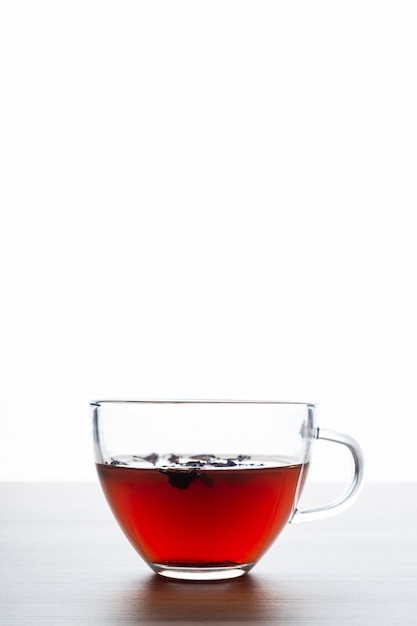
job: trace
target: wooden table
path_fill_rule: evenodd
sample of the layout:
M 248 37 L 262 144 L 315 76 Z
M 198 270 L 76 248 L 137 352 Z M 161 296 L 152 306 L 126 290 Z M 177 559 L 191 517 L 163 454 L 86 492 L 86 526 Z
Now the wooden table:
M 252 572 L 245 577 L 225 582 L 205 583 L 188 583 L 165 580 L 152 573 L 128 544 L 109 512 L 98 485 L 88 484 L 4 484 L 0 485 L 0 625 L 113 626 L 148 624 L 209 624 L 340 625 L 415 626 L 417 622 L 417 485 L 367 485 L 353 508 L 337 517 L 317 522 L 289 526 Z M 311 486 L 317 501 L 330 487 Z

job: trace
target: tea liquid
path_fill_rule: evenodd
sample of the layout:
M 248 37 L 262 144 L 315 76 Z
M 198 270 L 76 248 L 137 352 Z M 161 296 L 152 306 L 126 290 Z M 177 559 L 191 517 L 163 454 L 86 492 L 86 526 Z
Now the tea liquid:
M 97 464 L 98 475 L 109 504 L 121 527 L 133 545 L 147 562 L 180 567 L 216 567 L 254 563 L 271 544 L 288 521 L 293 509 L 296 491 L 302 466 L 285 460 L 268 461 L 246 457 L 219 460 L 210 455 L 181 458 L 175 455 L 162 458 L 155 454 L 145 458 L 136 457 L 119 457 L 108 464 Z

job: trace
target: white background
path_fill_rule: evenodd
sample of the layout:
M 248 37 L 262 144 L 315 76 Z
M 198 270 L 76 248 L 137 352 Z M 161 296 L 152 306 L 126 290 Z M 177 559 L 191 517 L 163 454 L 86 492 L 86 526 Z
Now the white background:
M 231 0 L 40 1 L 2 0 L 0 7 L 1 294 L 1 393 L 0 480 L 94 480 L 88 402 L 96 398 L 223 398 L 316 401 L 320 426 L 346 431 L 361 441 L 366 457 L 369 481 L 416 481 L 416 268 L 417 66 L 417 5 L 412 1 L 286 2 Z M 316 468 L 316 480 L 336 480 L 341 474 L 331 463 Z

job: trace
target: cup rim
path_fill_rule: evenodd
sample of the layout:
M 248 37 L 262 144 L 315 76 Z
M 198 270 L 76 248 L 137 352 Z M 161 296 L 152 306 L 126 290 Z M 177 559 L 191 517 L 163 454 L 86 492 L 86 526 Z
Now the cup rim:
M 292 401 L 256 400 L 241 400 L 229 399 L 225 400 L 215 399 L 101 399 L 91 401 L 89 406 L 99 407 L 103 404 L 186 404 L 242 404 L 249 405 L 249 404 L 270 405 L 304 406 L 308 408 L 313 409 L 317 406 L 313 403 L 308 402 Z

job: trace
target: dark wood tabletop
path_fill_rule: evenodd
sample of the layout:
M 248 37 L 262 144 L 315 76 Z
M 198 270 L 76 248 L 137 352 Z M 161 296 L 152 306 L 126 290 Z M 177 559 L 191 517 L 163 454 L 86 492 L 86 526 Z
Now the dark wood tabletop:
M 417 625 L 417 484 L 367 484 L 353 507 L 337 517 L 310 523 L 289 525 L 266 555 L 249 574 L 241 578 L 223 582 L 177 582 L 160 578 L 149 569 L 126 540 L 109 511 L 97 484 L 35 483 L 0 483 L 0 625 L 117 626 L 147 624 L 222 624 L 343 625 L 350 626 L 371 624 L 413 626 Z M 323 500 L 334 487 L 313 485 L 310 489 L 310 497 Z

